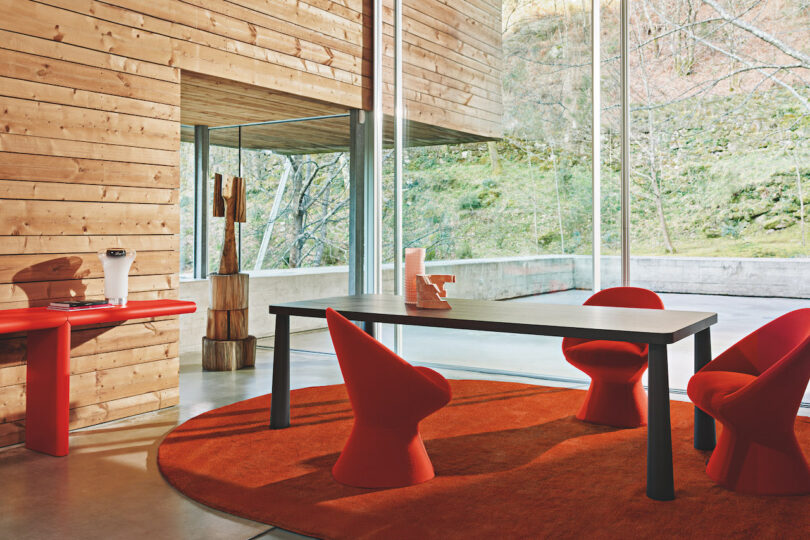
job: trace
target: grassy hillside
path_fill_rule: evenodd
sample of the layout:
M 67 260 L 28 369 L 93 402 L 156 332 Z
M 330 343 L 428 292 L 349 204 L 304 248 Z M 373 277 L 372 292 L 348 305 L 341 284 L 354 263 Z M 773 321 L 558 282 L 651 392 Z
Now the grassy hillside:
M 663 128 L 675 133 L 668 148 L 662 150 L 662 202 L 676 254 L 700 256 L 785 257 L 807 256 L 810 251 L 802 243 L 797 165 L 800 173 L 806 221 L 810 203 L 810 150 L 806 141 L 810 120 L 797 114 L 794 102 L 784 91 L 774 90 L 751 97 L 733 96 L 715 98 L 694 111 L 681 104 L 661 109 Z M 432 258 L 463 258 L 542 253 L 589 253 L 591 248 L 591 175 L 587 156 L 553 153 L 550 148 L 539 143 L 508 139 L 497 143 L 501 172 L 494 172 L 486 144 L 411 149 L 406 162 L 406 245 L 427 245 Z M 666 255 L 656 212 L 643 180 L 634 175 L 631 206 L 632 246 L 634 254 Z M 603 248 L 606 253 L 618 253 L 619 164 L 609 156 L 618 156 L 618 148 L 604 144 L 602 204 L 603 208 Z M 644 125 L 636 114 L 633 121 L 634 130 Z

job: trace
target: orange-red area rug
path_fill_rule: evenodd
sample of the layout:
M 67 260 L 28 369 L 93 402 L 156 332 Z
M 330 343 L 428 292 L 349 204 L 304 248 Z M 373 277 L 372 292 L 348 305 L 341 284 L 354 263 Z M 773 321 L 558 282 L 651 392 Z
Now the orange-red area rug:
M 213 508 L 312 536 L 327 538 L 409 538 L 533 538 L 556 537 L 677 538 L 738 537 L 796 538 L 810 534 L 810 496 L 762 497 L 737 494 L 713 484 L 703 470 L 708 454 L 692 448 L 693 407 L 685 402 L 672 402 L 673 441 L 676 501 L 656 502 L 645 497 L 646 428 L 617 429 L 583 423 L 573 417 L 585 397 L 583 391 L 500 382 L 452 380 L 453 401 L 421 424 L 421 432 L 438 476 L 429 482 L 405 488 L 375 490 L 352 488 L 335 483 L 330 473 L 352 426 L 352 412 L 343 385 L 301 389 L 291 392 L 291 428 L 269 431 L 269 394 L 201 414 L 173 430 L 160 446 L 158 458 L 163 476 L 182 493 Z M 799 417 L 796 428 L 805 453 L 810 452 L 810 419 Z

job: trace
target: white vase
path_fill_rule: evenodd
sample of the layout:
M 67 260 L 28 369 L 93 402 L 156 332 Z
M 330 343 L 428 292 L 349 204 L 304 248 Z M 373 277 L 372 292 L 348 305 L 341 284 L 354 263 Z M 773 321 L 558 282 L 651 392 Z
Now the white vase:
M 135 258 L 136 254 L 135 250 L 116 248 L 104 250 L 98 252 L 98 256 L 101 261 L 104 272 L 104 282 L 105 296 L 109 304 L 125 306 L 127 302 L 128 286 L 128 276 L 131 265 Z
M 417 300 L 416 283 L 416 275 L 425 273 L 425 268 L 424 264 L 425 256 L 425 248 L 405 248 L 405 300 L 406 304 L 416 304 Z

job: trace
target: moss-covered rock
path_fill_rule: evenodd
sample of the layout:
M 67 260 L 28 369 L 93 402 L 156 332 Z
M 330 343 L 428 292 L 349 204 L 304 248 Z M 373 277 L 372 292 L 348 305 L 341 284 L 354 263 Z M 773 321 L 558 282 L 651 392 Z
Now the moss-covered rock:
M 784 229 L 794 224 L 795 220 L 791 217 L 786 215 L 779 215 L 766 219 L 763 223 L 763 228 L 767 230 L 779 230 Z

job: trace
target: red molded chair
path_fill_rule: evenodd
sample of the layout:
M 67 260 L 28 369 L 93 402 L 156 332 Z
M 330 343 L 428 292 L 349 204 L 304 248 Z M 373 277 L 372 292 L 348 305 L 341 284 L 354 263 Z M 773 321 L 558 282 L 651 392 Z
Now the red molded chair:
M 412 366 L 331 308 L 326 313 L 329 328 L 354 414 L 355 420 L 350 436 L 332 471 L 333 477 L 340 483 L 357 487 L 372 488 L 401 487 L 428 481 L 436 475 L 418 430 L 418 422 L 447 404 L 451 398 L 450 384 L 440 374 L 428 368 Z
M 647 399 L 640 379 L 647 367 L 648 357 L 648 344 L 641 344 L 602 340 L 590 340 L 575 338 L 564 338 L 562 344 L 563 353 L 567 361 L 591 377 L 591 381 L 585 401 L 576 416 L 582 421 L 619 427 L 635 427 L 647 425 Z M 664 309 L 661 299 L 651 290 L 633 287 L 616 287 L 600 291 L 591 296 L 583 305 L 637 308 Z
M 795 419 L 810 377 L 810 309 L 800 309 L 782 316 L 750 334 L 709 363 L 691 378 L 686 391 L 696 406 L 724 425 L 707 467 L 707 474 L 718 484 L 739 492 L 764 495 L 810 494 L 810 468 L 800 448 L 794 432 Z

